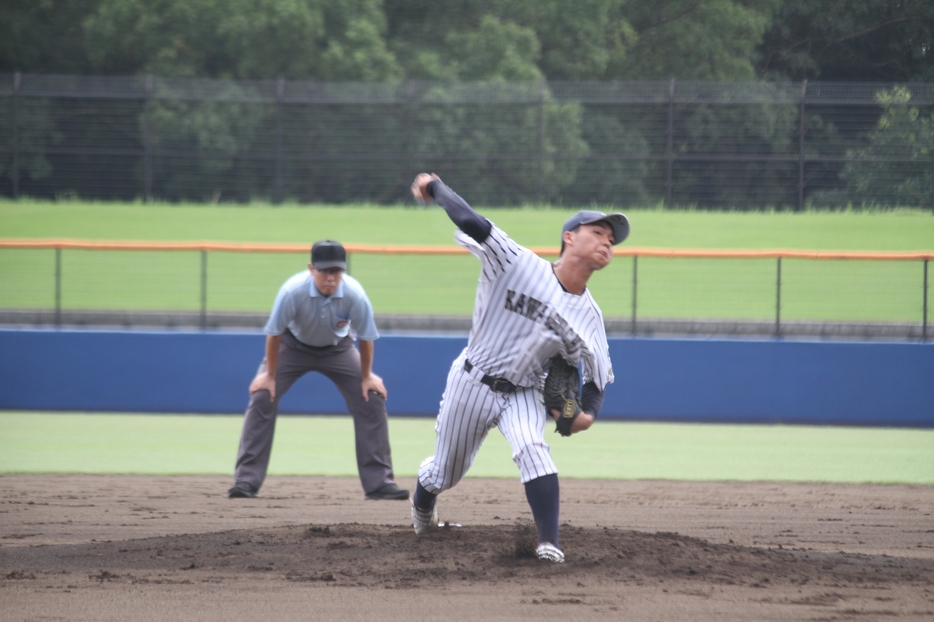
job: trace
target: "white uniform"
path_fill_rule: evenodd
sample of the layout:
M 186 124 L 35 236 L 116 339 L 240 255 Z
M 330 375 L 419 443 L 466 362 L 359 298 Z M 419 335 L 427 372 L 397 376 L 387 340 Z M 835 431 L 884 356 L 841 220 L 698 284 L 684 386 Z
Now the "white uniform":
M 422 462 L 418 480 L 427 491 L 437 494 L 456 485 L 470 467 L 488 431 L 496 425 L 508 440 L 523 483 L 558 472 L 544 438 L 546 416 L 541 389 L 550 359 L 559 354 L 572 364 L 581 364 L 583 383 L 593 382 L 601 392 L 614 380 L 601 310 L 588 291 L 578 296 L 565 291 L 553 272 L 551 263 L 516 243 L 495 225 L 482 245 L 459 230 L 455 235 L 457 241 L 481 260 L 482 269 L 476 296 L 472 328 L 467 347 L 454 362 L 449 373 L 436 424 L 436 454 Z M 497 392 L 480 380 L 485 376 L 506 379 L 518 388 L 512 393 Z M 472 369 L 464 368 L 468 360 Z

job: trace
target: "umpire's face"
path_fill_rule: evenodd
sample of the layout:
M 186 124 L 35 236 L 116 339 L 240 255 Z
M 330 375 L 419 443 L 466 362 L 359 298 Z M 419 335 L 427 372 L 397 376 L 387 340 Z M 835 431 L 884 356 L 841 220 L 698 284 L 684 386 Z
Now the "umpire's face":
M 331 296 L 337 289 L 341 282 L 344 271 L 340 268 L 335 267 L 319 270 L 314 268 L 312 264 L 307 265 L 311 271 L 316 289 L 324 296 Z

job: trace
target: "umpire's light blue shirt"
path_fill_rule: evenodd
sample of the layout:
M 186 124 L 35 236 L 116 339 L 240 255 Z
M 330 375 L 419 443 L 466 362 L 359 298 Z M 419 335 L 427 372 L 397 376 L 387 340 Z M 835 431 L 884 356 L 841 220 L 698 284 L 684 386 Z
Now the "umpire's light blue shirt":
M 301 342 L 311 346 L 319 347 L 335 345 L 352 330 L 360 340 L 373 341 L 379 337 L 374 321 L 372 306 L 359 282 L 345 273 L 335 293 L 328 297 L 323 296 L 315 286 L 311 272 L 306 270 L 289 278 L 280 289 L 264 331 L 268 336 L 282 335 L 287 329 Z

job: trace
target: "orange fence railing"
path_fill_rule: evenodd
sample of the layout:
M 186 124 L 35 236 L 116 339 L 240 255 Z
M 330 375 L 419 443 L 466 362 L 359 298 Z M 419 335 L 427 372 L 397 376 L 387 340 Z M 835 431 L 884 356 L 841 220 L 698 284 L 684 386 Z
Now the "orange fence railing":
M 52 238 L 48 239 L 22 239 L 9 238 L 0 240 L 0 248 L 8 248 L 110 250 L 171 251 L 204 251 L 280 253 L 310 252 L 310 244 L 269 244 L 214 242 L 208 241 L 186 242 L 102 241 Z M 756 250 L 676 249 L 640 247 L 615 247 L 614 256 L 631 256 L 697 258 L 782 258 L 839 260 L 843 259 L 862 260 L 913 261 L 934 259 L 934 251 L 902 252 L 828 251 L 780 249 Z M 343 244 L 348 253 L 373 254 L 444 255 L 457 255 L 470 253 L 464 247 L 456 246 Z M 529 247 L 536 254 L 544 256 L 554 256 L 559 254 L 559 247 Z
M 902 252 L 821 251 L 788 249 L 750 250 L 669 249 L 623 246 L 615 248 L 614 275 L 594 277 L 592 288 L 607 317 L 631 321 L 633 334 L 641 317 L 706 317 L 711 305 L 697 304 L 697 310 L 687 310 L 678 297 L 684 292 L 703 302 L 723 291 L 727 294 L 721 306 L 726 314 L 757 296 L 755 318 L 760 321 L 774 321 L 775 333 L 780 334 L 787 286 L 783 282 L 783 261 L 795 261 L 787 275 L 796 281 L 790 292 L 794 298 L 789 305 L 792 320 L 808 317 L 826 321 L 836 310 L 802 311 L 801 299 L 821 297 L 829 288 L 826 282 L 835 280 L 850 288 L 847 299 L 835 303 L 840 310 L 871 301 L 883 301 L 900 298 L 903 311 L 870 317 L 872 321 L 920 321 L 922 335 L 926 340 L 929 308 L 928 266 L 934 251 Z M 352 267 L 367 274 L 366 288 L 382 297 L 376 312 L 413 314 L 381 292 L 392 290 L 401 300 L 437 286 L 436 301 L 458 296 L 456 314 L 469 315 L 472 295 L 476 277 L 474 267 L 455 265 L 457 275 L 450 272 L 453 268 L 441 258 L 469 254 L 460 246 L 435 246 L 344 244 L 350 256 L 387 256 L 386 262 L 354 260 Z M 208 309 L 208 254 L 309 254 L 310 244 L 254 244 L 204 241 L 178 242 L 108 241 L 64 239 L 0 239 L 0 250 L 54 250 L 54 307 L 56 318 L 60 317 L 62 306 L 62 250 L 163 252 L 184 251 L 201 254 L 200 270 L 188 260 L 184 270 L 191 273 L 187 305 L 205 317 Z M 42 289 L 35 281 L 48 278 L 48 268 L 20 267 L 7 257 L 0 262 L 0 308 L 27 308 L 40 296 L 20 295 L 21 290 Z M 871 280 L 854 274 L 823 276 L 824 281 L 814 278 L 804 287 L 800 263 L 812 261 L 848 262 L 918 262 L 920 266 L 893 279 L 885 270 L 872 272 Z M 160 298 L 172 309 L 171 288 L 180 289 L 183 279 L 173 272 L 180 264 L 147 260 L 112 277 L 93 274 L 99 268 L 91 262 L 78 263 L 93 284 L 108 283 L 107 279 L 122 280 L 123 285 L 112 286 L 131 289 L 138 273 L 147 271 L 150 277 L 161 270 L 167 293 Z M 229 310 L 246 311 L 218 301 L 223 297 L 247 299 L 243 291 L 234 291 L 261 277 L 247 275 L 236 281 L 236 267 L 230 268 L 222 262 L 216 281 L 225 281 L 229 290 L 222 294 L 212 293 L 212 311 Z M 421 258 L 419 266 L 412 263 L 376 270 L 375 265 L 389 263 L 388 256 L 438 257 L 434 269 Z M 706 260 L 756 260 L 756 268 L 724 268 L 728 261 L 716 262 L 718 266 L 703 264 L 702 268 L 667 260 L 695 260 L 696 265 Z M 252 311 L 268 307 L 274 294 L 266 290 L 255 293 Z M 411 307 L 428 314 L 453 313 L 413 301 Z M 559 247 L 532 247 L 533 251 L 542 256 L 558 256 Z M 75 284 L 72 279 L 69 291 L 70 305 L 81 291 L 93 287 Z M 282 284 L 267 272 L 263 272 L 261 278 L 271 280 L 270 288 Z M 696 283 L 704 274 L 711 275 L 711 284 Z M 754 287 L 739 291 L 753 281 L 752 272 L 756 274 Z M 122 301 L 135 303 L 132 291 Z M 140 297 L 146 295 L 145 285 L 138 285 Z M 305 263 L 287 262 L 290 270 Z M 748 313 L 738 310 L 737 317 L 753 317 Z M 78 305 L 90 309 L 88 301 L 79 301 Z M 772 269 L 761 261 L 775 260 Z M 76 267 L 68 273 L 71 278 L 80 269 Z M 110 302 L 110 309 L 123 302 Z M 456 291 L 451 283 L 458 278 Z M 197 306 L 191 299 L 200 296 Z

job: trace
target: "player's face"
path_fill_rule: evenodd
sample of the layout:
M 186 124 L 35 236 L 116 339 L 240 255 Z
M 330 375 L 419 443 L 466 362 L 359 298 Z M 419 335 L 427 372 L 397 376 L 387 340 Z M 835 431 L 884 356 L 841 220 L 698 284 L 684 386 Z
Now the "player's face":
M 600 270 L 611 262 L 613 257 L 613 245 L 615 241 L 613 229 L 608 223 L 602 222 L 581 225 L 577 231 L 574 241 L 573 252 L 582 258 L 589 260 L 594 269 Z
M 325 296 L 331 296 L 337 289 L 341 282 L 344 271 L 339 268 L 329 268 L 321 270 L 317 270 L 309 263 L 309 267 L 313 276 L 315 286 L 320 293 Z

